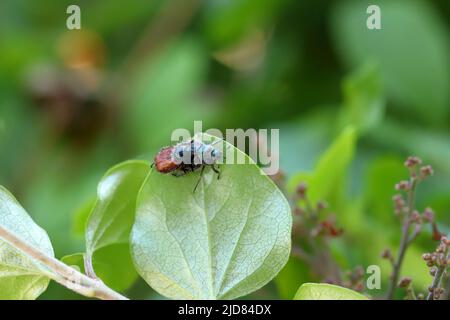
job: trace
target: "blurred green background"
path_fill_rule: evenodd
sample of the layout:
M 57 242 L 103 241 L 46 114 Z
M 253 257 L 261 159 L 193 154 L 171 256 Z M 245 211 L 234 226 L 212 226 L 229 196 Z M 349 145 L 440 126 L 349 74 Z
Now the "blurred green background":
M 193 120 L 203 120 L 203 128 L 280 128 L 280 167 L 288 179 L 299 172 L 312 172 L 318 160 L 344 128 L 351 126 L 357 130 L 353 151 L 337 150 L 331 158 L 330 171 L 336 171 L 336 179 L 323 179 L 316 183 L 334 191 L 327 194 L 330 205 L 346 235 L 332 243 L 333 254 L 344 269 L 359 265 L 380 264 L 386 281 L 390 271 L 386 263 L 381 261 L 380 252 L 386 246 L 397 246 L 400 235 L 398 222 L 392 212 L 391 200 L 397 180 L 408 177 L 402 163 L 406 155 L 415 154 L 434 166 L 435 175 L 420 188 L 417 204 L 421 211 L 428 204 L 435 209 L 440 228 L 446 232 L 450 220 L 450 2 L 404 0 L 374 1 L 250 0 L 86 1 L 2 0 L 0 4 L 0 183 L 12 191 L 39 225 L 48 231 L 58 257 L 84 250 L 83 214 L 95 196 L 96 185 L 105 171 L 114 164 L 129 158 L 151 159 L 161 146 L 169 144 L 172 130 L 180 127 L 192 130 Z M 320 281 L 299 261 L 291 261 L 276 280 L 248 298 L 291 298 L 300 284 L 307 281 Z M 432 280 L 419 255 L 434 248 L 427 229 L 408 253 L 402 274 L 410 275 L 420 291 Z M 66 7 L 71 4 L 80 5 L 82 30 L 69 32 L 66 27 Z M 382 15 L 382 30 L 368 30 L 366 9 L 369 4 L 379 4 Z M 132 298 L 159 298 L 141 280 L 125 292 Z M 78 298 L 54 283 L 42 298 Z

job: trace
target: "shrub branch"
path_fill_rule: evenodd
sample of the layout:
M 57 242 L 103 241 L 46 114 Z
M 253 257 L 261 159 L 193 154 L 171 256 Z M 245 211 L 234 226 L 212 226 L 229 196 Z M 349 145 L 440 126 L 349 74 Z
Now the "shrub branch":
M 43 264 L 50 271 L 45 275 L 71 290 L 76 292 L 84 296 L 107 300 L 128 300 L 127 298 L 105 285 L 102 281 L 90 278 L 71 267 L 54 258 L 47 255 L 38 249 L 30 245 L 0 225 L 0 237 L 19 250 Z
M 417 235 L 415 235 L 410 238 L 410 234 L 411 216 L 413 211 L 415 190 L 416 184 L 416 180 L 412 177 L 410 188 L 408 192 L 408 210 L 405 216 L 403 221 L 402 234 L 399 251 L 397 257 L 393 265 L 393 270 L 390 281 L 389 285 L 387 298 L 390 300 L 393 299 L 395 289 L 397 285 L 399 278 L 401 267 L 406 251 L 408 247 L 412 241 Z
M 390 261 L 393 267 L 388 289 L 387 294 L 387 299 L 392 300 L 394 296 L 395 290 L 398 286 L 399 282 L 401 268 L 407 249 L 418 236 L 422 229 L 422 225 L 426 223 L 434 223 L 433 218 L 434 214 L 428 207 L 422 215 L 415 208 L 415 195 L 418 184 L 429 176 L 433 174 L 433 170 L 431 166 L 427 165 L 419 168 L 422 160 L 416 157 L 409 157 L 405 162 L 405 165 L 409 170 L 410 175 L 409 180 L 400 181 L 396 186 L 396 190 L 406 192 L 406 203 L 402 195 L 399 194 L 393 197 L 396 214 L 402 217 L 402 232 L 399 249 L 396 259 L 394 259 L 389 250 L 385 251 L 382 256 Z

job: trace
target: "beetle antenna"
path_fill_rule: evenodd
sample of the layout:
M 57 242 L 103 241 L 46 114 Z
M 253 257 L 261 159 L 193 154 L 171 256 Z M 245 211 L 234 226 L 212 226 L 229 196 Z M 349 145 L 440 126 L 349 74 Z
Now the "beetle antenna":
M 203 174 L 205 166 L 202 166 L 202 167 L 199 178 L 194 188 L 193 192 L 194 194 L 203 176 Z

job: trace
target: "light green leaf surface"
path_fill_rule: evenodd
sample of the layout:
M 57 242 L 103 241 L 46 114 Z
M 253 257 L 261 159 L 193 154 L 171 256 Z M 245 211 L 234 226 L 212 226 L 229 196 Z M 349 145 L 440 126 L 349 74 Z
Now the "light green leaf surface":
M 293 300 L 368 300 L 368 298 L 361 294 L 355 291 L 342 287 L 334 285 L 329 284 L 315 283 L 306 283 L 301 285 L 296 294 Z
M 97 201 L 88 219 L 86 229 L 86 252 L 88 257 L 92 257 L 92 261 L 95 272 L 106 284 L 117 290 L 123 290 L 130 286 L 137 276 L 132 263 L 128 244 L 130 232 L 134 221 L 136 198 L 143 182 L 150 169 L 150 165 L 147 161 L 130 160 L 115 166 L 108 171 L 99 183 L 97 191 Z
M 13 247 L 8 243 L 0 238 L 0 300 L 5 299 L 35 299 L 47 288 L 49 281 L 48 275 L 50 271 L 38 262 Z M 37 225 L 34 222 L 13 196 L 4 187 L 0 186 L 0 225 L 13 234 L 44 253 L 52 257 L 54 256 L 52 246 L 46 232 Z
M 249 293 L 263 286 L 275 276 L 285 264 L 290 253 L 292 219 L 289 204 L 277 187 L 249 158 L 245 156 L 249 164 L 221 164 L 221 177 L 219 181 L 211 169 L 207 168 L 197 191 L 193 192 L 194 186 L 199 177 L 199 172 L 191 173 L 181 177 L 161 174 L 153 170 L 146 180 L 138 198 L 136 219 L 131 236 L 132 257 L 139 273 L 156 291 L 165 296 L 176 299 L 232 299 Z

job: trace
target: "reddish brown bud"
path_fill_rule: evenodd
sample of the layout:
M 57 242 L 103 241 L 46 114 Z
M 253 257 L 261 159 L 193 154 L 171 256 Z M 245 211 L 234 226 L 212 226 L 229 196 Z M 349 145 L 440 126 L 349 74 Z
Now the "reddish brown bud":
M 359 292 L 362 292 L 364 289 L 364 284 L 362 282 L 358 282 L 355 286 L 354 289 Z
M 384 259 L 390 259 L 392 258 L 392 254 L 390 250 L 391 249 L 386 249 L 382 251 L 381 257 Z
M 422 259 L 426 261 L 429 261 L 431 258 L 431 254 L 429 253 L 425 253 L 422 255 Z
M 399 191 L 404 190 L 409 190 L 410 186 L 410 185 L 409 181 L 404 180 L 402 181 L 401 181 L 395 185 L 395 189 Z
M 422 222 L 421 221 L 421 217 L 420 213 L 416 210 L 414 210 L 411 214 L 411 221 L 418 223 Z
M 398 214 L 400 214 L 404 208 L 405 206 L 405 202 L 402 196 L 398 194 L 392 198 L 394 202 L 395 212 Z
M 422 160 L 420 158 L 413 156 L 409 156 L 411 157 L 408 157 L 404 164 L 406 167 L 411 168 L 412 168 L 417 165 L 422 163 Z
M 427 177 L 431 175 L 433 175 L 434 172 L 432 166 L 428 165 L 420 168 L 420 176 L 422 179 Z
M 327 204 L 325 201 L 321 201 L 317 202 L 317 209 L 318 211 L 326 209 L 328 205 Z
M 427 207 L 424 212 L 423 214 L 423 218 L 425 222 L 430 223 L 432 223 L 434 220 L 434 212 L 431 208 Z
M 441 242 L 444 246 L 449 247 L 450 247 L 450 241 L 446 236 L 442 236 L 441 238 Z
M 302 216 L 303 214 L 304 213 L 302 209 L 298 207 L 295 207 L 293 211 L 294 215 L 298 216 Z
M 297 191 L 296 189 L 297 195 L 300 197 L 298 198 L 304 199 L 306 195 L 307 187 L 306 183 L 302 183 L 304 182 L 300 183 L 297 187 Z
M 320 228 L 324 233 L 324 234 L 332 237 L 336 237 L 340 236 L 343 232 L 343 229 L 337 227 L 334 221 L 330 220 L 325 220 L 320 223 Z
M 436 267 L 432 267 L 429 272 L 431 276 L 435 277 L 434 276 L 436 275 L 437 269 Z
M 432 235 L 434 240 L 439 241 L 441 238 L 443 234 L 440 232 L 438 228 L 436 223 L 434 221 L 432 224 Z
M 401 279 L 398 284 L 398 287 L 403 288 L 407 288 L 411 283 L 412 279 L 408 277 L 405 277 Z

